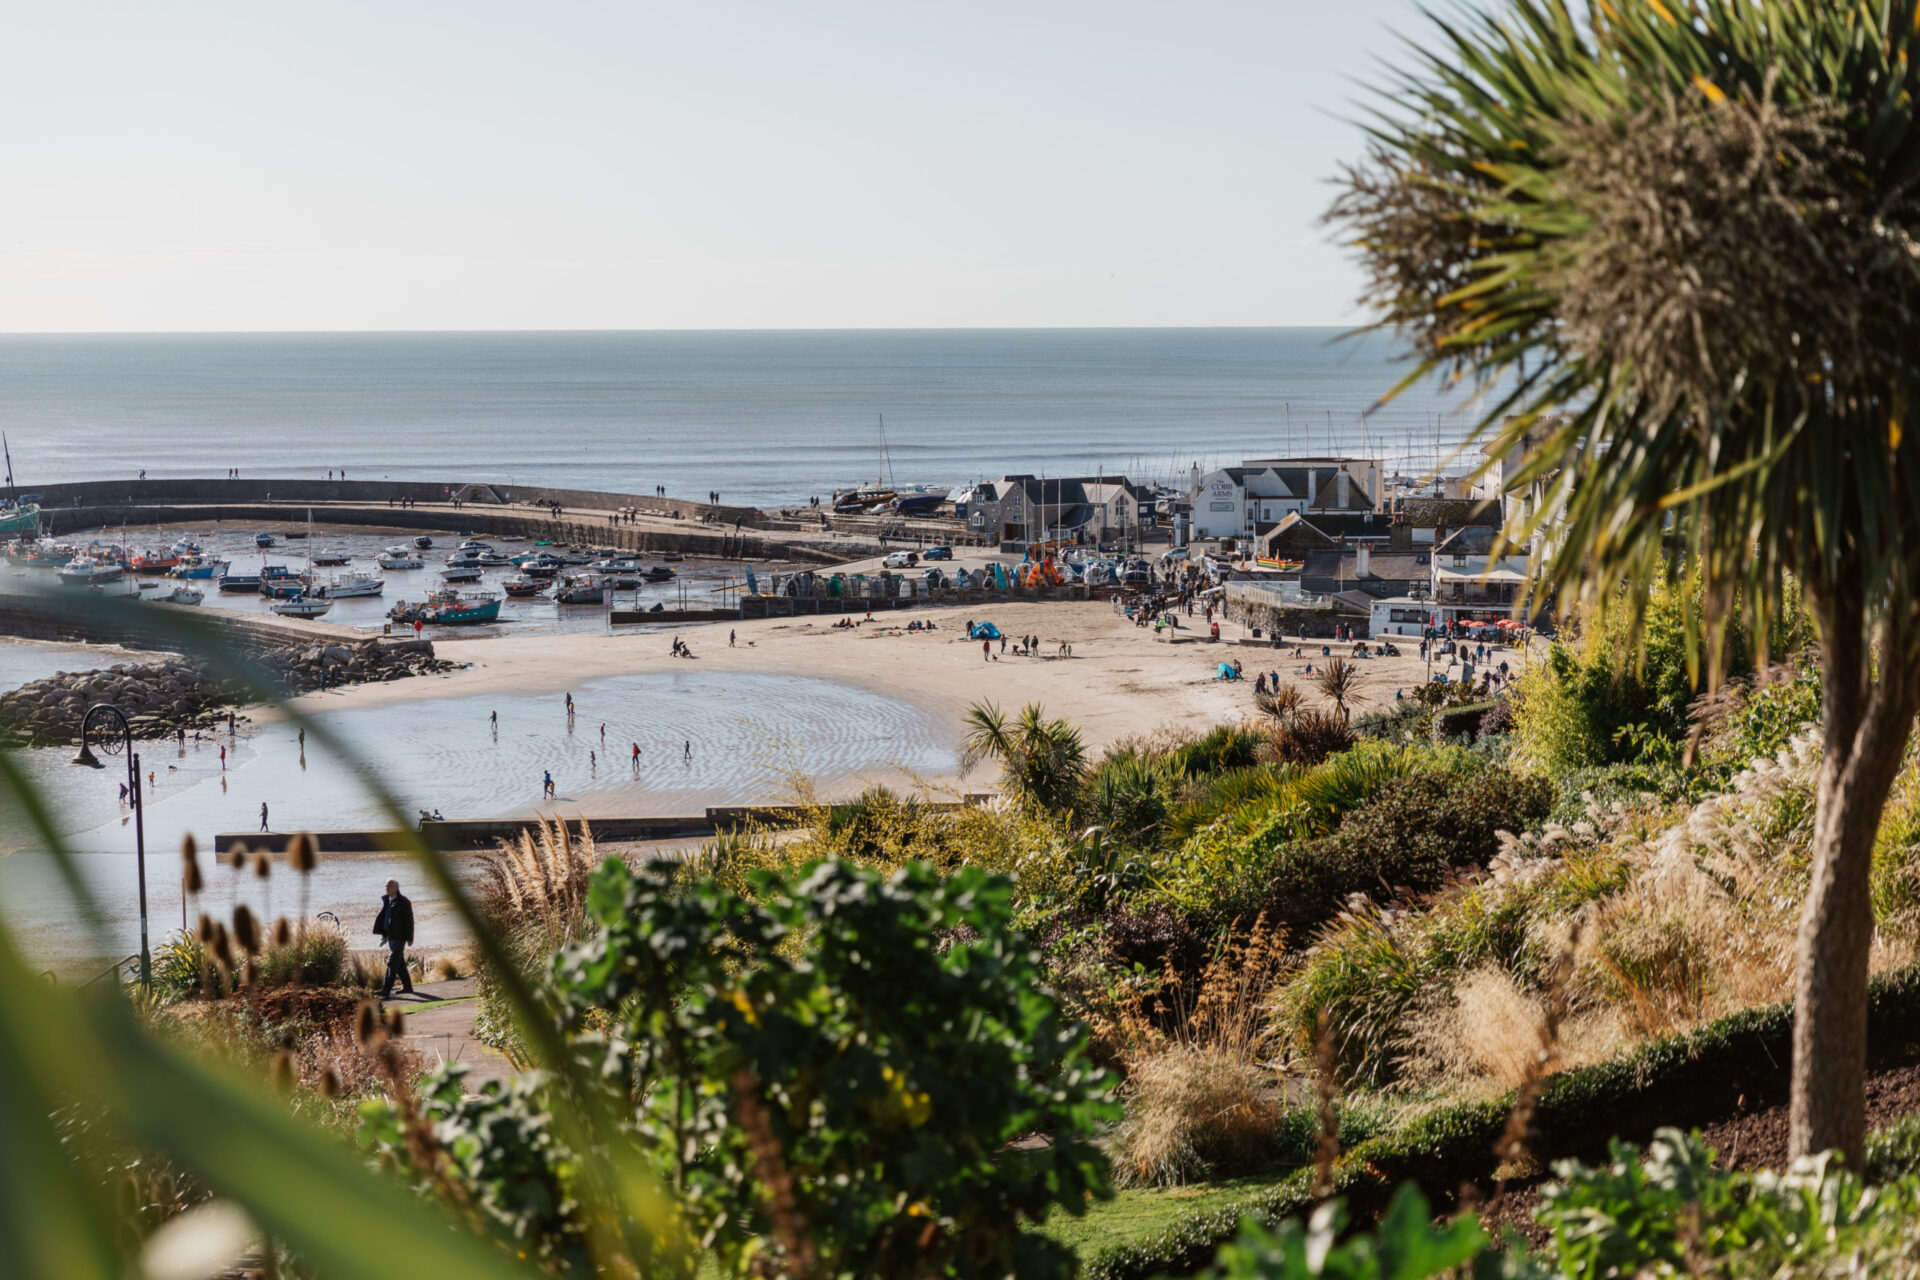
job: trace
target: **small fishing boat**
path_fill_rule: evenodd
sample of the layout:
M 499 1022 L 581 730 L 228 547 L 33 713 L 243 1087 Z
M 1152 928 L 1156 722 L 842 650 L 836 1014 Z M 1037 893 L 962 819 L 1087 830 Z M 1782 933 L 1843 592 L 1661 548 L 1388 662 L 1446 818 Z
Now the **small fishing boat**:
M 242 574 L 224 573 L 217 579 L 218 590 L 224 593 L 258 593 L 262 582 L 260 574 Z
M 281 533 L 279 536 L 286 540 L 303 540 L 309 537 L 309 533 L 305 531 L 295 530 Z
M 571 605 L 602 604 L 606 600 L 608 589 L 599 578 L 591 575 L 568 575 L 562 579 L 556 589 L 554 597 L 557 603 Z
M 675 552 L 668 552 L 661 555 L 658 559 L 668 562 L 682 562 L 685 558 L 682 554 Z
M 182 579 L 209 579 L 217 577 L 228 567 L 226 561 L 194 555 L 181 561 L 171 572 L 171 576 Z
M 522 566 L 521 571 L 522 576 L 550 581 L 555 577 L 560 566 L 553 564 L 536 562 Z
M 331 601 L 302 595 L 297 595 L 292 598 L 278 601 L 272 605 L 273 612 L 282 616 L 300 618 L 317 618 L 328 612 L 332 606 Z
M 57 572 L 60 583 L 72 586 L 93 586 L 120 579 L 125 571 L 119 563 L 89 556 L 78 556 L 70 561 Z
M 663 565 L 655 565 L 644 572 L 643 576 L 646 582 L 662 582 L 674 579 L 676 575 L 676 571 Z
M 491 553 L 494 549 L 489 544 L 468 538 L 459 545 L 458 550 L 462 552 L 483 553 Z
M 405 547 L 390 547 L 375 557 L 375 563 L 381 568 L 387 570 L 408 570 L 424 568 L 424 562 Z
M 135 583 L 137 590 L 142 591 L 148 591 L 158 589 L 159 582 L 148 579 L 144 579 Z
M 343 566 L 350 563 L 351 557 L 348 552 L 342 550 L 314 551 L 309 559 L 314 566 Z
M 132 559 L 129 566 L 133 573 L 141 575 L 163 575 L 180 564 L 180 557 L 177 553 L 148 550 L 135 555 Z
M 637 558 L 632 556 L 616 555 L 602 558 L 591 563 L 588 568 L 596 572 L 637 574 L 641 567 Z
M 383 592 L 384 580 L 356 574 L 338 575 L 316 588 L 313 594 L 318 597 L 333 600 L 349 598 L 379 596 Z
M 150 597 L 158 602 L 162 602 L 193 606 L 203 603 L 204 595 L 199 589 L 183 586 L 177 586 L 167 594 Z
M 39 526 L 41 506 L 30 502 L 20 503 L 0 502 L 0 534 L 36 533 Z
M 535 596 L 544 591 L 549 584 L 530 577 L 516 575 L 505 579 L 500 586 L 508 597 L 521 598 Z
M 442 625 L 475 625 L 493 622 L 498 619 L 503 597 L 495 593 L 443 590 L 431 594 L 421 604 L 398 603 L 388 616 L 403 623 L 419 622 Z
M 462 549 L 449 554 L 445 562 L 448 566 L 462 566 L 473 565 L 477 566 L 480 562 L 480 558 L 477 552 Z
M 413 538 L 413 546 L 417 549 L 425 550 L 433 548 L 433 540 L 427 536 L 423 535 Z
M 508 567 L 512 562 L 507 556 L 491 550 L 478 552 L 475 562 L 484 567 Z
M 303 579 L 289 576 L 277 578 L 263 577 L 260 583 L 259 592 L 263 597 L 276 600 L 288 600 L 297 598 L 306 593 L 306 584 Z
M 461 583 L 478 581 L 482 576 L 482 571 L 479 566 L 472 564 L 454 564 L 443 570 L 441 575 L 444 580 L 450 583 Z
M 275 545 L 275 539 L 273 535 L 265 532 L 257 534 L 254 538 L 254 544 L 260 548 L 267 548 Z

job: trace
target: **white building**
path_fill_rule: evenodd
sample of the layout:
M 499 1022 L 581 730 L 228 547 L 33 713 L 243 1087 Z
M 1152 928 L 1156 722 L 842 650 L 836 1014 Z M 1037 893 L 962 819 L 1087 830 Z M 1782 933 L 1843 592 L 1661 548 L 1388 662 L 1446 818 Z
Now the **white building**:
M 1227 467 L 1201 475 L 1196 468 L 1190 484 L 1193 538 L 1250 537 L 1260 528 L 1296 512 L 1368 512 L 1378 509 L 1382 494 L 1382 470 L 1379 460 L 1338 458 L 1250 459 L 1238 467 Z

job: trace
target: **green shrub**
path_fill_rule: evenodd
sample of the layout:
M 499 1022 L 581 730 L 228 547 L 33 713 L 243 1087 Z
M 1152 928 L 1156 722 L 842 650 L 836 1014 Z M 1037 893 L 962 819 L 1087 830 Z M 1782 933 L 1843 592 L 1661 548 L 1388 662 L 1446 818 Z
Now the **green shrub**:
M 748 896 L 665 863 L 638 870 L 609 859 L 590 877 L 587 933 L 553 959 L 550 984 L 562 1034 L 608 1092 L 595 1113 L 619 1119 L 590 1137 L 635 1154 L 681 1197 L 681 1230 L 733 1274 L 797 1272 L 867 1276 L 1068 1277 L 1073 1255 L 1030 1229 L 1059 1207 L 1076 1214 L 1109 1190 L 1106 1165 L 1090 1133 L 1113 1109 L 1098 1099 L 1112 1083 L 1085 1063 L 1085 1030 L 1064 1020 L 1042 986 L 1038 958 L 1011 927 L 1012 883 L 969 868 L 944 881 L 921 863 L 888 873 L 828 860 L 798 875 L 755 874 Z M 527 1251 L 564 1261 L 587 1226 L 553 1203 L 574 1156 L 526 1128 L 540 1108 L 510 1090 L 465 1100 L 442 1076 L 428 1088 L 428 1118 L 499 1146 L 496 1157 L 462 1160 L 466 1196 Z M 384 1157 L 405 1163 L 409 1152 L 392 1107 L 369 1111 L 369 1138 Z M 1037 1130 L 1053 1139 L 1045 1148 L 1010 1150 L 1012 1139 Z
M 1275 855 L 1263 907 L 1270 921 L 1287 926 L 1297 938 L 1331 919 L 1354 893 L 1388 897 L 1436 890 L 1458 869 L 1485 864 L 1498 850 L 1496 835 L 1500 830 L 1525 830 L 1546 815 L 1552 788 L 1542 779 L 1521 776 L 1501 767 L 1469 771 L 1421 773 L 1387 783 L 1379 793 L 1347 814 L 1333 834 L 1295 843 Z

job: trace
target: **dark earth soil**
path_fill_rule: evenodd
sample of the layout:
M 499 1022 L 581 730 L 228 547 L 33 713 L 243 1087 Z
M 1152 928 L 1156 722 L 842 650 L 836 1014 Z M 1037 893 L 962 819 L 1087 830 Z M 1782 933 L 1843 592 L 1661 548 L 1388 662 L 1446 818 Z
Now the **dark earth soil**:
M 1716 1165 L 1739 1170 L 1784 1169 L 1788 1161 L 1789 1107 L 1784 1104 L 1737 1112 L 1700 1129 L 1706 1144 L 1716 1152 Z M 1871 1132 L 1920 1111 L 1920 1064 L 1908 1064 L 1870 1075 L 1867 1082 L 1867 1125 Z M 1548 1240 L 1548 1232 L 1531 1216 L 1539 1203 L 1539 1186 L 1548 1179 L 1547 1175 L 1509 1184 L 1499 1203 L 1481 1206 L 1482 1225 L 1496 1237 L 1509 1227 L 1533 1244 L 1540 1245 Z

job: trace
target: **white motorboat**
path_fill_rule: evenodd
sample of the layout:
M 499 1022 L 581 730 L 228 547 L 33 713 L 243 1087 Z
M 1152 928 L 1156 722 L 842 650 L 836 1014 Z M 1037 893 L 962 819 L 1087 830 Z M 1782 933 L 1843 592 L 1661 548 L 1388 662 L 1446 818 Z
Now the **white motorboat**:
M 331 600 L 359 597 L 369 597 L 382 595 L 384 580 L 358 574 L 346 574 L 337 576 L 316 588 L 314 595 Z
M 448 583 L 471 582 L 478 581 L 482 576 L 482 569 L 476 564 L 454 564 L 443 570 L 441 575 Z
M 177 586 L 172 591 L 143 598 L 158 602 L 185 605 L 200 605 L 205 596 L 200 590 L 185 586 Z
M 332 601 L 303 595 L 277 601 L 271 606 L 274 613 L 282 616 L 311 619 L 322 616 L 332 608 Z
M 343 566 L 350 563 L 351 557 L 348 552 L 340 550 L 314 551 L 310 557 L 310 563 L 315 566 Z
M 137 589 L 141 591 L 148 591 L 157 589 L 159 585 L 157 581 L 150 579 L 141 579 L 136 584 Z
M 125 571 L 119 563 L 83 555 L 73 559 L 58 571 L 58 580 L 66 585 L 83 586 L 98 585 L 121 578 Z

